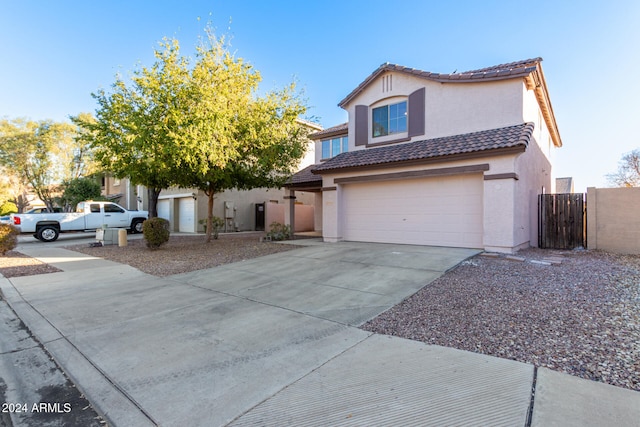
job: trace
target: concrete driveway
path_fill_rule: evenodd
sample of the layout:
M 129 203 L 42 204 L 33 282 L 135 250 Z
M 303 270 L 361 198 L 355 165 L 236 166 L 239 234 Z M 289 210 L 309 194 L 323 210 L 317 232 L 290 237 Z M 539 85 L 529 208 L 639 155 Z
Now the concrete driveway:
M 374 334 L 354 328 L 394 305 L 478 251 L 465 249 L 354 243 L 325 244 L 305 242 L 311 246 L 220 267 L 162 278 L 147 275 L 133 268 L 54 247 L 40 246 L 22 250 L 59 268 L 64 272 L 2 280 L 2 290 L 12 307 L 112 425 L 225 425 L 231 422 L 267 425 L 297 424 L 301 422 L 370 424 L 394 410 L 402 415 L 432 411 L 425 401 L 453 400 L 467 409 L 449 420 L 453 422 L 478 422 L 477 413 L 489 411 L 496 420 L 509 425 L 525 423 L 529 405 L 533 366 Z M 434 390 L 419 385 L 438 381 L 444 371 L 452 375 Z M 398 407 L 400 392 L 408 387 L 412 398 Z M 289 411 L 295 401 L 300 409 L 297 418 Z M 489 396 L 478 400 L 477 394 Z
M 319 244 L 310 242 L 311 246 L 291 252 L 281 253 L 220 267 L 212 270 L 204 270 L 173 276 L 172 279 L 179 282 L 302 314 L 347 325 L 358 326 L 398 303 L 465 259 L 477 254 L 477 250 L 468 249 L 361 243 Z

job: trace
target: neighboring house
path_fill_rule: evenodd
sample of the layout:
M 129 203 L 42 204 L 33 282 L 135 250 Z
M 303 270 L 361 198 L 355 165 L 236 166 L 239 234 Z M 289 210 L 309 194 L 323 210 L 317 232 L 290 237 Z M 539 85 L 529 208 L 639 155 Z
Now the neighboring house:
M 479 248 L 491 251 L 512 252 L 525 247 L 537 245 L 537 194 L 554 192 L 552 174 L 554 151 L 562 145 L 541 65 L 541 57 L 462 73 L 438 74 L 384 63 L 338 104 L 348 112 L 349 122 L 311 135 L 316 142 L 316 164 L 295 175 L 286 187 L 294 198 L 297 191 L 314 192 L 316 196 L 316 218 L 320 218 L 324 241 L 335 242 L 343 240 Z
M 115 178 L 107 174 L 104 174 L 101 179 L 101 194 L 112 201 L 119 204 L 123 207 L 130 210 L 146 210 L 148 207 L 147 188 L 143 186 L 136 186 L 130 183 L 129 179 L 123 178 L 124 179 Z
M 556 178 L 556 187 L 555 192 L 559 194 L 568 193 L 574 193 L 574 182 L 572 177 L 565 177 L 563 178 Z
M 257 188 L 252 190 L 227 190 L 215 195 L 213 215 L 225 219 L 225 225 L 222 231 L 237 231 L 268 230 L 272 221 L 284 223 L 286 218 L 285 207 L 286 197 L 284 189 Z M 172 231 L 185 232 L 204 232 L 203 222 L 207 219 L 207 197 L 203 192 L 195 189 L 171 188 L 161 190 L 158 202 L 158 216 L 170 221 Z M 128 209 L 148 210 L 147 188 L 143 186 L 134 186 L 126 179 L 116 179 L 108 176 L 103 180 L 102 193 Z M 314 205 L 314 195 L 302 192 L 297 199 L 296 214 L 297 221 L 296 231 L 313 231 Z M 298 167 L 301 169 L 313 164 L 315 160 L 315 144 L 310 140 L 308 151 Z M 305 121 L 301 121 L 313 131 L 322 130 L 319 125 Z

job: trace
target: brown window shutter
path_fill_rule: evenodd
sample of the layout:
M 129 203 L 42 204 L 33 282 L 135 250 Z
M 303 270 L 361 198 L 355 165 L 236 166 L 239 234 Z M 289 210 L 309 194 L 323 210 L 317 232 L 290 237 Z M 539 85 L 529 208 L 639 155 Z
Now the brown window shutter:
M 368 106 L 364 105 L 356 105 L 355 108 L 355 138 L 354 138 L 356 146 L 365 145 L 368 143 Z
M 426 134 L 425 133 L 425 88 L 422 88 L 410 94 L 408 98 L 408 137 L 412 137 Z

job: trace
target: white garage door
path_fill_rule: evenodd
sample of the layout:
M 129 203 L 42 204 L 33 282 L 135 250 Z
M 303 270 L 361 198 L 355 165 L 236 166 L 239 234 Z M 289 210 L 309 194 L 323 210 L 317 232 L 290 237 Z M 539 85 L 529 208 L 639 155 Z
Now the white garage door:
M 343 189 L 342 201 L 343 227 L 344 240 L 429 245 L 477 248 L 482 247 L 483 231 L 483 183 L 481 174 L 442 177 L 368 183 L 346 184 Z
M 160 199 L 162 200 L 158 200 L 157 207 L 157 209 L 158 217 L 163 218 L 167 220 L 170 220 L 170 200 L 168 199 Z
M 184 198 L 178 198 L 178 207 L 179 215 L 178 228 L 180 232 L 195 232 L 195 203 L 194 199 L 190 197 Z

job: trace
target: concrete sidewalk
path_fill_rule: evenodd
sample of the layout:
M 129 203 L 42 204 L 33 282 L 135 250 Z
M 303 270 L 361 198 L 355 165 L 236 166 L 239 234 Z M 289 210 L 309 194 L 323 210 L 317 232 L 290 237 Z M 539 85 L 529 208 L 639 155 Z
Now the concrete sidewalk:
M 153 277 L 130 267 L 59 248 L 35 245 L 21 251 L 60 268 L 64 272 L 0 281 L 0 287 L 9 304 L 104 417 L 114 426 L 175 425 L 416 425 L 636 425 L 640 415 L 640 393 L 579 379 L 522 363 L 365 332 L 356 327 L 405 298 L 477 251 L 411 246 L 344 243 L 311 244 L 307 247 L 230 265 L 164 278 Z

